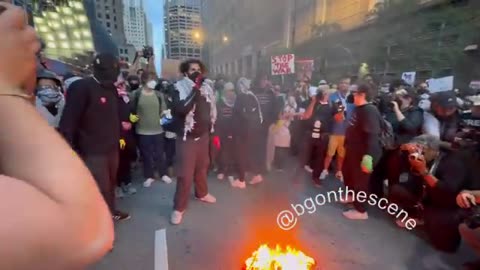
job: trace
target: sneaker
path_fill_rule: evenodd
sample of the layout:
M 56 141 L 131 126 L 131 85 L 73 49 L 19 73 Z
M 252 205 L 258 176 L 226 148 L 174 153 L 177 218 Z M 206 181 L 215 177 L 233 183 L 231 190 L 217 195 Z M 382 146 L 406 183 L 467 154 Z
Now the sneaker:
M 329 173 L 328 174 L 328 170 L 324 170 L 321 172 L 320 179 L 322 180 L 326 179 Z
M 366 212 L 362 213 L 357 211 L 358 210 L 352 209 L 351 210 L 345 211 L 343 213 L 344 217 L 345 217 L 352 220 L 367 220 L 368 218 L 368 213 Z
M 216 198 L 210 194 L 208 194 L 202 198 L 196 198 L 199 200 L 206 203 L 214 203 L 216 202 Z
M 343 175 L 342 171 L 337 171 L 337 173 L 335 175 L 336 178 L 343 182 Z
M 122 198 L 126 196 L 125 195 L 122 189 L 123 188 L 117 187 L 116 186 L 115 192 L 115 196 L 118 200 L 118 198 Z
M 126 194 L 131 195 L 136 194 L 137 191 L 135 187 L 134 188 L 132 183 L 130 183 L 122 187 L 124 193 L 128 193 Z
M 230 183 L 231 183 L 236 179 L 232 176 L 228 176 L 227 178 L 229 182 Z
M 238 180 L 235 180 L 231 182 L 231 186 L 235 188 L 245 189 L 246 187 L 246 183 L 243 181 L 241 181 L 237 179 Z
M 345 204 L 353 203 L 354 202 L 354 198 L 350 197 L 352 196 L 347 196 L 349 197 L 340 198 L 340 203 Z
M 256 177 L 255 175 L 249 183 L 251 185 L 253 185 L 261 183 L 263 180 L 263 179 L 262 175 L 256 175 Z
M 313 171 L 313 170 L 310 166 L 306 165 L 305 164 L 304 168 L 307 172 L 312 173 Z
M 225 176 L 223 173 L 219 173 L 217 176 L 218 181 L 219 180 L 223 180 Z
M 152 178 L 148 178 L 143 184 L 144 187 L 146 188 L 150 187 L 155 180 L 155 179 Z
M 174 210 L 171 215 L 171 216 L 170 220 L 173 225 L 178 225 L 182 222 L 183 216 L 183 212 L 182 212 L 175 210 Z
M 112 216 L 112 218 L 116 221 L 124 221 L 129 219 L 132 217 L 127 213 L 126 213 L 116 210 Z
M 165 183 L 168 184 L 172 183 L 172 179 L 167 175 L 163 175 L 165 176 L 162 176 L 161 180 Z

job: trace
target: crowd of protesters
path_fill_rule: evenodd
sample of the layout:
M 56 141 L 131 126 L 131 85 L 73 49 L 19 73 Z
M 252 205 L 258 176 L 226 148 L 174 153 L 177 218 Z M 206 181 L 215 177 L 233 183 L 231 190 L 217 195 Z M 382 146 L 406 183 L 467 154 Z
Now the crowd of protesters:
M 400 80 L 392 82 L 387 90 L 377 87 L 372 77 L 355 80 L 347 75 L 338 79 L 338 84 L 328 84 L 324 79 L 315 87 L 307 78 L 297 81 L 291 89 L 273 84 L 265 74 L 260 74 L 252 81 L 244 77 L 231 82 L 220 76 L 214 81 L 206 78 L 206 68 L 200 60 L 187 60 L 178 68 L 183 78 L 176 81 L 159 80 L 149 70 L 120 75 L 117 61 L 113 56 L 100 54 L 94 60 L 92 77 L 67 76 L 63 83 L 49 70 L 39 70 L 37 76 L 36 105 L 39 113 L 63 135 L 93 174 L 115 220 L 125 220 L 131 216 L 115 208 L 115 199 L 134 194 L 137 189 L 132 185 L 131 166 L 139 161 L 142 165 L 144 187 L 148 188 L 158 179 L 167 184 L 177 179 L 171 223 L 180 224 L 188 204 L 191 188 L 194 183 L 196 199 L 215 204 L 216 198 L 208 192 L 208 171 L 216 172 L 218 180 L 226 179 L 233 188 L 245 189 L 247 180 L 250 185 L 260 184 L 270 170 L 291 170 L 296 181 L 310 174 L 313 186 L 320 187 L 328 179 L 337 179 L 353 190 L 373 193 L 401 206 L 425 232 L 433 246 L 445 252 L 456 252 L 462 237 L 480 254 L 480 217 L 475 204 L 480 201 L 480 182 L 475 179 L 480 158 L 477 145 L 480 125 L 480 99 L 475 93 L 465 96 L 453 91 L 430 93 L 425 82 L 414 88 Z M 341 202 L 352 206 L 342 214 L 349 219 L 368 220 L 368 205 L 349 197 Z M 299 160 L 294 167 L 288 166 L 290 160 Z M 402 220 L 394 220 L 398 226 L 404 227 Z M 478 269 L 475 261 L 468 269 Z

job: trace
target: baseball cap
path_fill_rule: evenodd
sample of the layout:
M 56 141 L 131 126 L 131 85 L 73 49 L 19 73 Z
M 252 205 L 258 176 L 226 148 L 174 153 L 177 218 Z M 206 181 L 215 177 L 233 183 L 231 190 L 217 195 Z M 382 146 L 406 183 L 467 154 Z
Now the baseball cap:
M 443 92 L 439 92 L 432 95 L 431 98 L 432 103 L 436 103 L 438 105 L 443 108 L 453 108 L 457 106 L 457 98 L 454 92 L 452 91 L 445 91 Z

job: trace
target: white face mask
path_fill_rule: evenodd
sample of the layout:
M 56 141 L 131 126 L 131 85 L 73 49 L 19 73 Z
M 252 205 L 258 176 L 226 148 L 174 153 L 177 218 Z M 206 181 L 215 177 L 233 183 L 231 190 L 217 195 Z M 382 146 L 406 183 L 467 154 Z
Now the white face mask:
M 156 85 L 157 87 L 157 82 L 154 80 L 149 81 L 146 85 L 148 87 L 146 88 L 153 89 L 151 90 L 155 89 Z

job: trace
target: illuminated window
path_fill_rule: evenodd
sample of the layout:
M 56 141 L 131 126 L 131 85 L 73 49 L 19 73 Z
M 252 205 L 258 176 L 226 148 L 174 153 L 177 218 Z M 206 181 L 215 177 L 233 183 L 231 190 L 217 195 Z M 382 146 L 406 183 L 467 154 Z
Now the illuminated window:
M 68 19 L 66 19 L 65 22 L 66 24 L 71 26 L 74 25 L 74 21 L 70 18 Z
M 65 49 L 69 49 L 70 47 L 70 45 L 68 41 L 63 41 L 61 44 L 61 48 Z
M 83 49 L 83 43 L 79 41 L 78 41 L 74 43 L 74 47 L 77 49 Z
M 50 29 L 46 26 L 39 26 L 38 28 L 40 32 L 48 32 L 49 30 Z
M 47 43 L 47 47 L 50 48 L 54 49 L 57 48 L 56 44 L 52 42 L 48 42 L 50 43 Z
M 49 16 L 54 19 L 58 19 L 59 17 L 58 13 L 54 12 L 49 12 Z
M 74 2 L 73 5 L 76 9 L 80 10 L 83 9 L 83 6 L 81 2 Z
M 62 39 L 67 39 L 67 35 L 65 33 L 61 32 L 62 33 L 58 33 L 59 38 Z
M 80 31 L 73 31 L 73 35 L 74 37 L 79 39 L 80 37 L 81 39 L 81 35 Z
M 91 35 L 90 31 L 88 30 L 83 30 L 82 33 L 83 36 L 86 37 L 90 37 Z
M 88 21 L 89 20 L 85 17 L 87 16 L 81 15 L 77 17 L 77 20 L 82 23 L 84 23 Z
M 85 47 L 86 49 L 93 50 L 93 46 L 92 42 L 85 42 Z
M 46 40 L 52 41 L 56 40 L 55 39 L 54 35 L 49 33 L 50 34 L 46 34 Z
M 71 15 L 72 14 L 72 10 L 68 7 L 64 7 L 63 9 L 63 13 L 67 15 Z

